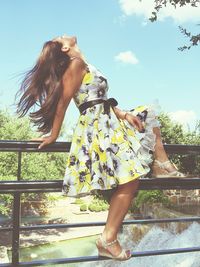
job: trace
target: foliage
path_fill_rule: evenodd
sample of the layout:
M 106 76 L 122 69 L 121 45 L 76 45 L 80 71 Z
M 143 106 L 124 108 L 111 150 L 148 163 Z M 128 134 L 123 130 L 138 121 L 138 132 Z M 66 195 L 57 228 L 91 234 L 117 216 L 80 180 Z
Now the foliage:
M 77 204 L 80 205 L 80 211 L 85 211 L 89 210 L 93 212 L 98 212 L 108 210 L 109 206 L 108 202 L 99 195 L 95 195 L 91 202 L 87 204 L 85 202 L 83 199 L 77 198 L 73 204 Z
M 75 204 L 76 204 L 80 205 L 85 203 L 83 199 L 77 198 L 74 203 Z
M 108 202 L 106 200 L 98 198 L 98 196 L 95 196 L 91 203 L 89 204 L 88 208 L 90 211 L 94 211 L 96 212 L 108 210 L 109 206 Z
M 200 0 L 154 0 L 155 3 L 154 10 L 152 13 L 152 16 L 148 19 L 152 22 L 156 21 L 157 19 L 157 15 L 162 7 L 167 7 L 165 6 L 169 4 L 171 5 L 175 8 L 179 7 L 180 8 L 184 6 L 190 6 L 194 7 L 194 8 L 198 6 L 200 2 Z M 199 44 L 200 42 L 200 34 L 193 34 L 190 32 L 189 32 L 184 28 L 180 26 L 179 27 L 180 31 L 187 37 L 189 38 L 190 44 L 191 45 L 185 45 L 181 47 L 178 48 L 178 50 L 182 51 L 186 49 L 190 49 L 193 46 L 195 46 Z
M 6 216 L 11 214 L 12 210 L 12 208 L 13 196 L 10 194 L 2 194 L 0 197 L 0 214 L 5 215 L 6 215 Z
M 138 212 L 140 208 L 143 204 L 150 203 L 148 204 L 155 203 L 161 203 L 165 206 L 167 207 L 171 207 L 172 205 L 170 201 L 166 195 L 164 194 L 162 190 L 140 190 L 142 191 L 138 191 L 137 195 L 132 202 L 131 206 L 129 210 L 129 211 L 134 212 Z
M 190 45 L 185 45 L 181 47 L 178 48 L 178 50 L 183 51 L 186 49 L 188 49 L 188 50 L 193 46 L 197 46 L 200 42 L 200 34 L 192 35 L 192 33 L 187 31 L 186 29 L 180 26 L 179 27 L 179 28 L 182 34 L 184 34 L 188 39 L 189 37 Z
M 5 109 L 6 110 L 0 110 L 0 139 L 5 140 L 29 140 L 38 136 L 31 128 L 31 125 L 29 119 L 26 117 L 19 119 L 15 116 L 11 114 L 10 113 L 9 111 Z
M 161 126 L 161 131 L 163 143 L 172 144 L 181 144 L 200 145 L 200 122 L 197 122 L 196 126 L 194 131 L 184 131 L 182 125 L 172 122 L 168 115 L 164 113 L 161 113 L 158 119 L 159 119 Z M 200 171 L 199 156 L 191 155 L 172 155 L 174 156 L 169 155 L 169 156 L 181 171 L 186 172 L 192 173 L 198 175 L 199 175 Z
M 108 202 L 104 199 L 103 198 L 103 197 L 99 195 L 95 195 L 91 202 L 87 204 L 85 202 L 83 199 L 77 198 L 73 204 L 77 204 L 80 205 L 80 211 L 84 211 L 89 210 L 93 212 L 98 212 L 108 210 L 109 206 Z
M 50 152 L 44 153 L 34 153 L 22 152 L 22 164 L 21 175 L 22 179 L 29 180 L 43 180 L 60 179 L 64 176 L 65 166 L 66 159 L 67 155 L 66 153 L 56 153 Z M 25 117 L 20 119 L 18 119 L 7 111 L 0 111 L 0 140 L 30 140 L 38 136 L 31 127 L 29 120 Z M 17 170 L 18 154 L 15 152 L 0 152 L 0 180 L 16 180 L 17 174 Z M 38 194 L 34 193 L 32 194 L 22 194 L 22 213 L 27 210 L 34 209 L 38 209 L 38 212 L 43 214 L 46 212 L 46 208 L 48 204 L 51 200 L 48 194 L 42 193 Z M 9 215 L 10 206 L 12 205 L 12 199 L 7 195 L 0 196 L 0 202 L 5 205 L 1 205 L 0 213 L 7 215 Z
M 87 204 L 82 204 L 80 207 L 80 211 L 87 211 Z

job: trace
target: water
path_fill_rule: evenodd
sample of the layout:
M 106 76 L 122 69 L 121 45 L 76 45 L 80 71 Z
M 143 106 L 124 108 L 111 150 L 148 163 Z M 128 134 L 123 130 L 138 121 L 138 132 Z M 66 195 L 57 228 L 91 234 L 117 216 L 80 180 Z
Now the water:
M 153 226 L 145 236 L 141 240 L 139 243 L 132 242 L 130 237 L 133 234 L 130 232 L 131 226 L 125 226 L 123 234 L 119 234 L 119 239 L 123 247 L 127 248 L 131 248 L 132 251 L 139 252 L 143 251 L 178 248 L 193 247 L 200 246 L 200 224 L 194 222 L 185 230 L 179 234 L 175 233 L 173 226 L 176 223 L 171 223 L 171 229 L 161 229 L 158 224 Z M 21 261 L 31 261 L 50 258 L 60 258 L 84 256 L 93 256 L 98 254 L 95 245 L 96 236 L 90 236 L 90 237 L 68 240 L 60 242 L 55 242 L 52 244 L 44 245 L 21 249 L 20 254 Z M 127 261 L 121 262 L 110 260 L 98 262 L 94 262 L 75 264 L 63 264 L 62 267 L 93 267 L 94 265 L 98 267 L 116 267 L 120 266 L 127 267 L 194 267 L 200 267 L 200 252 L 192 252 L 188 253 L 184 253 L 156 256 L 152 256 L 133 258 Z M 54 265 L 54 267 L 58 267 L 62 265 Z
M 46 244 L 38 246 L 34 246 L 27 248 L 21 248 L 20 251 L 20 261 L 31 261 L 42 260 L 59 258 L 76 257 L 82 256 L 91 255 L 94 249 L 94 244 L 97 237 L 98 236 L 87 236 L 89 237 L 77 238 L 64 241 L 55 242 L 51 244 Z M 77 263 L 73 264 L 53 265 L 46 265 L 44 266 L 65 267 L 77 267 Z M 9 255 L 10 261 L 11 259 L 11 253 L 10 251 Z
M 130 236 L 130 233 L 127 227 L 127 232 L 119 237 L 120 241 L 122 245 L 126 248 L 131 248 L 132 251 L 142 251 L 166 249 L 200 246 L 200 226 L 198 223 L 194 222 L 185 230 L 182 233 L 178 234 L 173 233 L 173 226 L 172 229 L 165 230 L 156 225 L 152 227 L 150 231 L 141 239 L 141 241 L 137 244 L 129 240 Z M 103 261 L 95 263 L 95 267 L 115 267 L 119 266 L 128 267 L 188 267 L 200 267 L 200 252 L 192 252 L 186 253 L 173 254 L 158 256 L 152 256 L 133 258 L 127 261 L 119 262 L 111 260 Z M 83 267 L 94 267 L 94 262 L 76 265 Z M 92 255 L 95 255 L 96 248 L 94 249 Z

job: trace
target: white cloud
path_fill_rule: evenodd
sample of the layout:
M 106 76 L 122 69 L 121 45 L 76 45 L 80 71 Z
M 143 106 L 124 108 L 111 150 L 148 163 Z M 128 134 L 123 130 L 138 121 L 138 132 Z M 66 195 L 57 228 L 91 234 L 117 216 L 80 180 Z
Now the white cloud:
M 115 60 L 118 61 L 129 64 L 134 64 L 134 65 L 139 63 L 139 61 L 135 55 L 132 51 L 123 51 L 125 52 L 120 52 L 116 57 L 115 55 Z
M 171 112 L 169 114 L 170 118 L 174 121 L 179 123 L 183 125 L 186 130 L 188 127 L 188 126 L 193 128 L 194 127 L 197 120 L 197 116 L 195 112 L 192 110 L 177 110 L 179 111 Z
M 154 6 L 153 2 L 155 1 L 151 0 L 141 0 L 143 1 L 135 0 L 119 0 L 119 3 L 122 10 L 124 14 L 128 16 L 135 15 L 145 15 L 143 16 L 148 17 L 150 16 Z
M 169 17 L 173 18 L 175 22 L 181 23 L 189 21 L 195 22 L 199 22 L 200 18 L 200 5 L 197 6 L 199 7 L 192 7 L 188 5 L 181 7 L 173 8 L 175 7 L 169 4 L 165 7 L 164 7 L 159 11 L 158 16 L 158 20 L 163 20 L 168 17 Z M 143 16 L 148 19 L 151 15 L 152 11 L 154 11 L 154 8 L 155 4 L 154 0 L 141 0 L 143 1 L 137 0 L 119 0 L 120 7 L 125 15 L 128 16 L 134 15 Z

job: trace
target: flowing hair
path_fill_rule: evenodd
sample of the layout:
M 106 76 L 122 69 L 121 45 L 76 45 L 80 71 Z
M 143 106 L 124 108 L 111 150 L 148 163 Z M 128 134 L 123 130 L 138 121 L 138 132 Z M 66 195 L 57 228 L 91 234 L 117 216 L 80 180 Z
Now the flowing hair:
M 70 62 L 70 57 L 66 53 L 61 50 L 62 44 L 58 42 L 54 41 L 47 41 L 44 45 L 40 55 L 35 65 L 32 69 L 25 73 L 25 76 L 21 84 L 19 91 L 16 93 L 15 98 L 20 94 L 20 99 L 17 104 L 17 108 L 16 112 L 19 117 L 23 117 L 28 111 L 31 107 L 35 107 L 36 105 L 40 107 L 37 111 L 31 112 L 29 113 L 30 120 L 37 128 L 41 132 L 45 134 L 50 132 L 52 128 L 58 102 L 61 96 L 62 90 L 63 90 L 62 77 Z

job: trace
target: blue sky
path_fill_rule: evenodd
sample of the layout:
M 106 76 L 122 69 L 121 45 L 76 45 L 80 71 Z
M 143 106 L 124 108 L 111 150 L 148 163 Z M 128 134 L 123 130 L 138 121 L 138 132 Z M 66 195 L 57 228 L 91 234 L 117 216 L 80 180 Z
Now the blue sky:
M 7 108 L 13 112 L 14 96 L 19 87 L 19 75 L 33 66 L 40 52 L 44 42 L 56 36 L 65 34 L 77 36 L 79 45 L 88 61 L 102 71 L 108 79 L 109 85 L 109 97 L 115 97 L 122 109 L 131 109 L 138 105 L 158 102 L 162 110 L 169 113 L 176 120 L 193 126 L 200 115 L 199 101 L 200 97 L 199 58 L 200 46 L 184 52 L 180 52 L 176 49 L 188 42 L 178 29 L 178 24 L 195 32 L 200 31 L 200 27 L 196 26 L 200 21 L 200 8 L 179 8 L 175 10 L 169 6 L 161 12 L 157 22 L 151 23 L 148 18 L 153 8 L 153 0 L 147 0 L 103 0 L 99 1 L 85 0 L 33 0 L 27 1 L 23 0 L 9 1 L 0 1 L 0 33 L 1 37 L 0 50 L 0 108 Z M 65 119 L 68 126 L 74 124 L 79 114 L 72 100 L 66 114 Z

